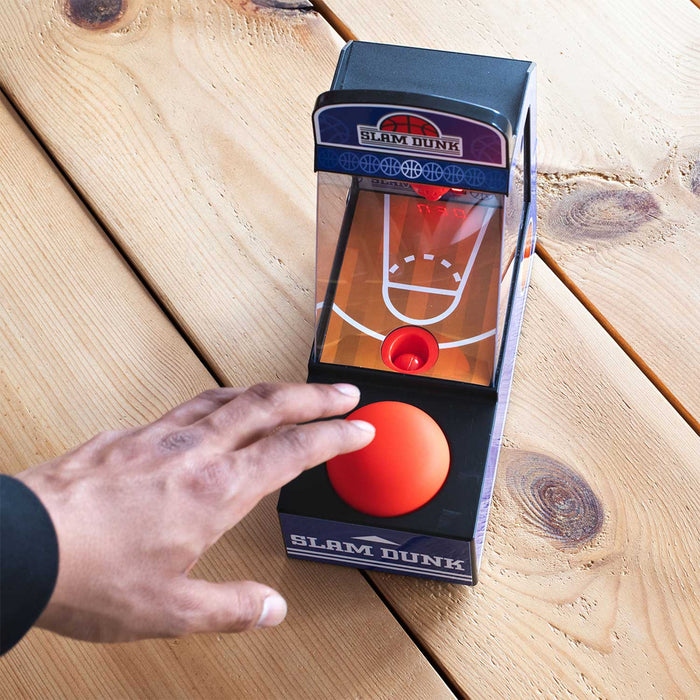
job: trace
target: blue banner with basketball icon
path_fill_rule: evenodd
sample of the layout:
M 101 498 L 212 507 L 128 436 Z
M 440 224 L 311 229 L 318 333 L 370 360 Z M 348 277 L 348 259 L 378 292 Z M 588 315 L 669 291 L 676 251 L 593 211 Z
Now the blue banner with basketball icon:
M 463 117 L 432 110 L 401 107 L 395 105 L 344 104 L 324 106 L 314 113 L 316 148 L 316 169 L 365 176 L 390 178 L 448 187 L 458 187 L 504 193 L 507 188 L 507 144 L 504 135 L 491 125 Z

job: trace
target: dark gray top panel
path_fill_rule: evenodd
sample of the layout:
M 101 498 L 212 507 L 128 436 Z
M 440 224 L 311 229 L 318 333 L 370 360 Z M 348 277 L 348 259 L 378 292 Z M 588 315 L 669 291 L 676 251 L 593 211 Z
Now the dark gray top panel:
M 504 115 L 514 130 L 518 123 L 527 84 L 533 63 L 526 61 L 365 42 L 353 41 L 344 47 L 333 81 L 332 90 L 380 90 L 421 94 L 445 98 L 488 108 Z

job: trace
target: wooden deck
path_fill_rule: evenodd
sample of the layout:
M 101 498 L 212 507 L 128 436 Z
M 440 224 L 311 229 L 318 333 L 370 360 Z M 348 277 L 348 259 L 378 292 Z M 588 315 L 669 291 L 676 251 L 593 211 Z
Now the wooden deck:
M 479 586 L 471 588 L 289 560 L 284 555 L 271 497 L 208 553 L 197 572 L 210 579 L 253 578 L 277 587 L 289 600 L 290 614 L 282 627 L 252 635 L 207 636 L 112 646 L 83 644 L 35 630 L 0 663 L 0 697 L 314 698 L 573 697 L 691 698 L 700 696 L 699 544 L 700 288 L 700 10 L 688 0 L 592 0 L 588 3 L 383 0 L 40 0 L 0 3 L 0 226 L 0 455 L 9 474 L 65 451 L 103 429 L 143 423 L 207 387 L 271 380 L 303 380 L 312 335 L 315 195 L 310 114 L 316 95 L 329 87 L 339 48 L 348 37 L 532 59 L 538 63 L 540 236 Z

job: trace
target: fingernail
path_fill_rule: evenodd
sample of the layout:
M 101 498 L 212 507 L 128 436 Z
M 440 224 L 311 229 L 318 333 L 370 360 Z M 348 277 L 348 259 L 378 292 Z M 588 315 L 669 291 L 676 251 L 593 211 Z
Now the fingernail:
M 338 383 L 333 385 L 336 390 L 345 395 L 350 397 L 357 398 L 360 396 L 360 390 L 355 386 L 350 384 L 342 383 Z
M 285 618 L 287 611 L 287 603 L 280 595 L 272 594 L 265 598 L 262 611 L 255 628 L 263 628 L 275 626 L 281 623 Z
M 374 433 L 376 432 L 375 426 L 368 422 L 361 420 L 352 420 L 351 423 L 358 428 L 364 431 Z

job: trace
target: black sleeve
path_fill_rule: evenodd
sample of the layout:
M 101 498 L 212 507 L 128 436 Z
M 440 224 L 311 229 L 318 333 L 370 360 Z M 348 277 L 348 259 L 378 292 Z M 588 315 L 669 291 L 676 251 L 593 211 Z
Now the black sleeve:
M 20 481 L 0 474 L 0 655 L 14 646 L 30 628 L 44 610 L 53 592 L 58 572 L 58 545 L 57 538 L 50 516 L 36 495 Z

